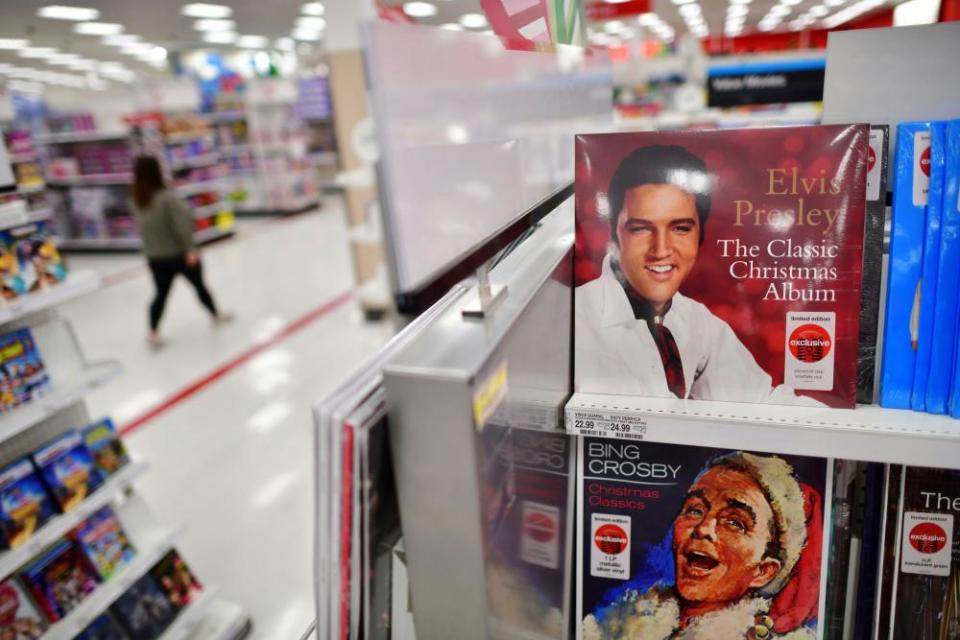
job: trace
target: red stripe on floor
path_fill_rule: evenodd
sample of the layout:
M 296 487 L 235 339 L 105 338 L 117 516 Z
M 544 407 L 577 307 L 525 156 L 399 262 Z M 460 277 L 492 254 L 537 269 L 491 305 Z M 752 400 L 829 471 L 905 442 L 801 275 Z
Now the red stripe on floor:
M 296 333 L 325 315 L 333 311 L 353 298 L 354 292 L 347 291 L 305 314 L 286 326 L 275 335 L 257 344 L 195 381 L 177 391 L 166 399 L 120 428 L 120 435 L 125 436 L 133 432 L 180 403 L 199 392 L 256 356 Z

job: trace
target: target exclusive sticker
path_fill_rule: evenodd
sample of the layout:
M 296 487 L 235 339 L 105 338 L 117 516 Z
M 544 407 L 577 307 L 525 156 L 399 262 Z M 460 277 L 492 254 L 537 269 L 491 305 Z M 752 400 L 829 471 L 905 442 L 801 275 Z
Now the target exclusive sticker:
M 908 573 L 935 576 L 949 577 L 951 570 L 951 562 L 953 531 L 953 515 L 912 512 L 905 512 L 904 516 L 901 551 L 901 572 Z
M 630 517 L 617 515 L 594 513 L 591 520 L 591 561 L 590 576 L 626 580 L 630 578 L 630 543 L 631 521 Z
M 788 312 L 786 322 L 785 368 L 784 382 L 795 389 L 810 390 L 831 390 L 834 386 L 834 375 L 836 314 L 832 312 Z

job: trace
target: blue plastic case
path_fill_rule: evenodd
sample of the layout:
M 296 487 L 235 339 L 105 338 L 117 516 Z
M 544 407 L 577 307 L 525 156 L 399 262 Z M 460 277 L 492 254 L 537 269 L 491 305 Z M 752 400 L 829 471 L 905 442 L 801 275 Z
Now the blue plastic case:
M 881 407 L 910 409 L 919 335 L 920 293 L 925 213 L 928 191 L 928 182 L 920 167 L 924 154 L 929 160 L 930 122 L 915 122 L 898 125 L 890 255 L 887 289 L 880 396 Z
M 23 459 L 0 470 L 0 533 L 2 537 L 0 546 L 14 548 L 22 544 L 58 512 L 46 493 L 45 487 L 28 459 Z
M 930 141 L 929 184 L 923 240 L 922 272 L 920 290 L 920 325 L 911 401 L 911 408 L 916 411 L 926 411 L 926 394 L 934 336 L 934 319 L 937 302 L 938 276 L 941 241 L 941 201 L 943 188 L 945 133 L 945 122 L 931 122 L 930 127 L 931 137 Z
M 946 123 L 944 136 L 945 160 L 943 188 L 941 198 L 941 237 L 936 307 L 934 312 L 933 343 L 926 394 L 926 410 L 931 413 L 943 414 L 947 412 L 954 380 L 957 337 L 958 303 L 960 299 L 958 285 L 960 281 L 960 127 L 960 120 L 954 120 Z
M 32 455 L 35 464 L 40 471 L 47 487 L 64 512 L 70 511 L 81 503 L 91 493 L 102 484 L 102 478 L 79 434 L 75 431 L 69 431 L 41 448 Z

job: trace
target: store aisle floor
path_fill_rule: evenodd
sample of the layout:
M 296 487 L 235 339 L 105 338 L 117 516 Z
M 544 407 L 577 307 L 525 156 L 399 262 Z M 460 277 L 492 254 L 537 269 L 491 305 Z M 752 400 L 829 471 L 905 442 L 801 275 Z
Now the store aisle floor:
M 95 268 L 107 276 L 108 287 L 64 307 L 64 314 L 74 323 L 88 359 L 119 359 L 125 366 L 124 375 L 90 397 L 92 413 L 112 416 L 120 428 L 128 428 L 126 439 L 134 456 L 151 462 L 151 471 L 136 485 L 162 523 L 189 527 L 178 546 L 204 582 L 220 586 L 222 597 L 242 605 L 254 619 L 254 638 L 296 638 L 313 616 L 312 592 L 313 474 L 311 406 L 390 336 L 388 325 L 364 323 L 352 296 L 352 272 L 343 213 L 338 199 L 330 198 L 319 212 L 243 225 L 237 237 L 203 250 L 205 276 L 220 306 L 237 314 L 231 325 L 213 328 L 186 281 L 175 284 L 161 329 L 169 344 L 157 353 L 146 345 L 146 307 L 152 295 L 152 283 L 140 257 L 78 256 L 71 260 L 71 269 Z

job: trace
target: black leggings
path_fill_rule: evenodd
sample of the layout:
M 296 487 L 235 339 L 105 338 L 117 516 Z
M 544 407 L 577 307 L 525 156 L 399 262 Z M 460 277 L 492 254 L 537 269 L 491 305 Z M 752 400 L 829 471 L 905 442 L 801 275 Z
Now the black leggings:
M 217 311 L 213 298 L 203 282 L 202 273 L 202 266 L 199 261 L 194 267 L 189 267 L 186 263 L 185 255 L 168 258 L 149 259 L 148 263 L 153 277 L 156 289 L 156 295 L 149 308 L 149 318 L 151 330 L 156 330 L 162 317 L 170 289 L 177 274 L 183 274 L 194 288 L 201 303 L 212 315 L 216 315 Z

